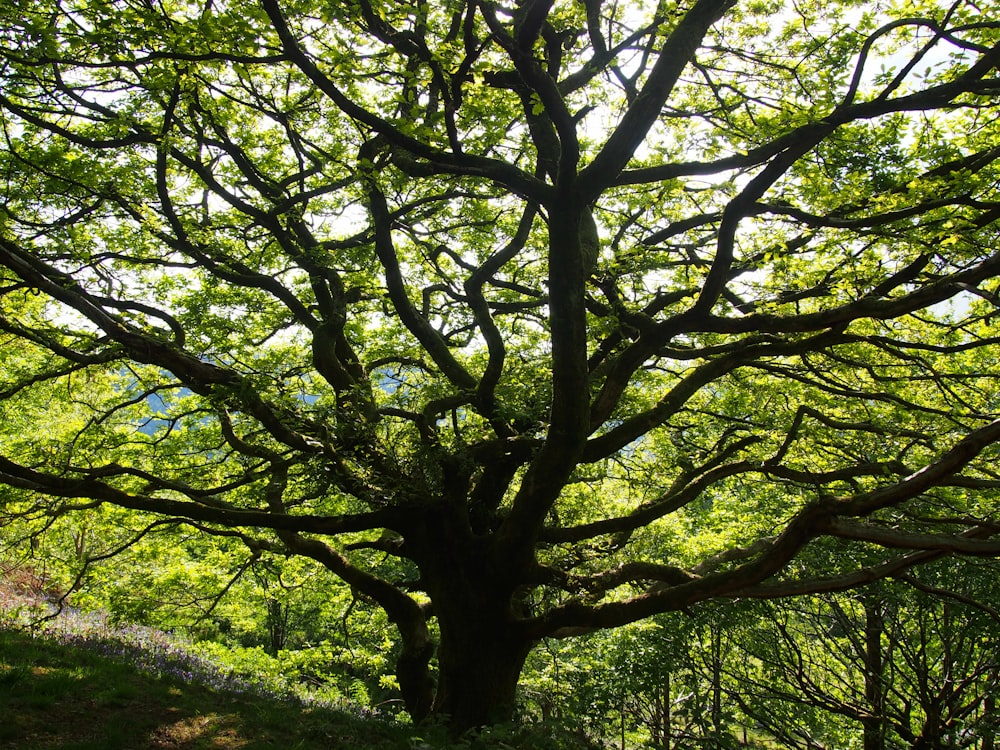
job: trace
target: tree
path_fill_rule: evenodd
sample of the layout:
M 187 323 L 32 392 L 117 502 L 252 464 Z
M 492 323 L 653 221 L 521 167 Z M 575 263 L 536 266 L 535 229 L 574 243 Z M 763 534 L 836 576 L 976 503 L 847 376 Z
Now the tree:
M 162 519 L 242 541 L 250 554 L 309 557 L 386 612 L 399 634 L 398 683 L 412 717 L 446 714 L 457 729 L 509 717 L 523 660 L 540 639 L 611 628 L 710 599 L 844 589 L 950 554 L 997 555 L 996 395 L 998 108 L 1000 23 L 970 0 L 885 7 L 720 0 L 644 3 L 461 0 L 333 3 L 159 0 L 17 0 L 4 5 L 0 106 L 5 141 L 0 246 L 2 313 L 4 449 L 0 469 L 7 518 L 38 527 L 100 504 L 126 509 L 141 533 Z
M 745 650 L 734 648 L 733 633 L 754 633 L 756 620 L 735 608 L 707 605 L 683 615 L 673 614 L 648 619 L 614 631 L 600 631 L 571 643 L 560 656 L 566 662 L 562 670 L 567 679 L 565 704 L 571 706 L 571 714 L 586 722 L 592 735 L 621 739 L 616 745 L 623 748 L 639 744 L 662 749 L 697 747 L 717 748 L 750 747 L 747 730 L 755 724 L 736 711 L 747 696 L 744 683 L 728 684 L 729 674 L 748 656 Z
M 989 699 L 997 691 L 996 630 L 997 610 L 983 602 L 995 601 L 995 564 L 972 570 L 955 570 L 953 565 L 938 564 L 920 571 L 920 579 L 911 575 L 850 594 L 840 593 L 788 602 L 763 604 L 753 637 L 743 639 L 742 653 L 726 666 L 732 683 L 740 687 L 729 696 L 751 719 L 789 748 L 845 746 L 853 734 L 865 750 L 893 747 L 926 748 L 990 747 L 997 723 Z

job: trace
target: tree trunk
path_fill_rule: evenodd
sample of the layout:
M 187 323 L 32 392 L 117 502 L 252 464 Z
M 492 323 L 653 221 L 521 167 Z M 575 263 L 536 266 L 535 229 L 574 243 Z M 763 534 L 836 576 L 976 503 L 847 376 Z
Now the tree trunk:
M 494 619 L 487 614 L 468 607 L 457 617 L 439 616 L 441 639 L 438 654 L 438 684 L 433 710 L 434 714 L 443 717 L 456 732 L 512 720 L 514 712 L 518 682 L 524 663 L 532 644 L 512 633 L 508 618 Z
M 870 715 L 862 720 L 863 730 L 863 750 L 885 750 L 884 709 L 884 669 L 882 647 L 882 635 L 884 631 L 884 623 L 882 613 L 882 602 L 873 591 L 864 596 L 865 622 L 865 698 Z
M 408 639 L 404 637 L 402 650 L 396 664 L 396 674 L 403 702 L 413 721 L 419 723 L 425 720 L 431 714 L 434 691 L 434 685 L 428 670 L 428 666 L 434 650 L 432 643 L 427 639 L 421 638 Z
M 416 556 L 441 634 L 437 655 L 438 678 L 432 713 L 443 718 L 456 733 L 493 724 L 509 721 L 513 718 L 518 681 L 526 658 L 534 643 L 517 628 L 514 606 L 514 574 L 516 567 L 510 559 L 501 557 L 489 540 L 472 536 L 465 520 L 444 512 L 424 528 L 425 536 L 414 536 L 419 550 Z
M 710 629 L 711 645 L 711 722 L 713 735 L 718 741 L 723 735 L 722 695 L 722 633 L 720 628 L 713 627 Z
M 652 747 L 662 747 L 662 724 L 663 708 L 660 694 L 655 694 L 652 701 L 651 714 L 649 725 L 650 725 L 650 738 Z
M 524 644 L 495 642 L 489 643 L 487 639 L 469 639 L 463 633 L 457 644 L 443 637 L 439 657 L 439 681 L 434 707 L 435 713 L 449 717 L 449 723 L 458 731 L 511 720 L 514 711 L 518 681 L 528 650 Z
M 664 750 L 671 750 L 672 736 L 672 711 L 670 679 L 671 675 L 669 671 L 664 676 L 663 694 L 662 692 L 663 710 L 662 722 L 663 730 L 663 746 Z
M 984 714 L 982 722 L 985 728 L 981 731 L 982 741 L 982 746 L 981 750 L 994 750 L 995 746 L 995 734 L 993 721 L 993 717 L 997 716 L 997 703 L 995 694 L 991 692 L 986 697 L 984 704 Z M 993 682 L 995 682 L 995 676 Z

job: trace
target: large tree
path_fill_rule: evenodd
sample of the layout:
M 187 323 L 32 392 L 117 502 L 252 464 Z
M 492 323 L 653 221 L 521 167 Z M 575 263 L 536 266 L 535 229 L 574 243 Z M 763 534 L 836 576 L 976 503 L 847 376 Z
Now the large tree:
M 488 0 L 307 2 L 287 0 L 9 0 L 2 11 L 0 277 L 4 506 L 7 517 L 46 526 L 82 509 L 114 506 L 142 532 L 179 520 L 204 532 L 243 540 L 250 554 L 310 557 L 385 611 L 399 633 L 398 682 L 412 717 L 441 713 L 463 728 L 509 716 L 525 656 L 539 640 L 612 627 L 716 597 L 767 597 L 851 587 L 945 555 L 1000 553 L 996 444 L 1000 175 L 1000 19 L 980 0 L 883 2 Z

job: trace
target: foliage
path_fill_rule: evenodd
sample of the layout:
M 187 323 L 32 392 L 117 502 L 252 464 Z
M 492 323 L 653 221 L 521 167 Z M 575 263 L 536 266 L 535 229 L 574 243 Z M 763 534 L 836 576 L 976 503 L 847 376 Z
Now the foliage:
M 116 606 L 128 619 L 160 618 L 180 591 L 193 594 L 175 617 L 260 634 L 217 596 L 231 583 L 269 617 L 264 649 L 337 642 L 328 626 L 357 602 L 376 610 L 370 630 L 393 627 L 394 684 L 412 717 L 447 716 L 456 731 L 511 719 L 521 670 L 538 643 L 627 625 L 716 600 L 763 599 L 846 590 L 954 555 L 997 556 L 997 334 L 1000 22 L 972 1 L 871 3 L 565 1 L 352 3 L 17 0 L 0 10 L 0 191 L 0 487 L 5 545 L 52 556 L 64 587 L 116 588 L 99 564 L 130 552 L 144 601 L 120 587 Z M 717 731 L 724 717 L 714 710 L 698 731 Z
M 763 607 L 753 638 L 741 649 L 743 655 L 726 668 L 737 688 L 730 693 L 754 723 L 780 739 L 785 747 L 798 748 L 808 741 L 829 747 L 857 745 L 869 749 L 899 747 L 989 747 L 997 733 L 994 699 L 998 689 L 996 630 L 998 612 L 987 603 L 996 599 L 987 590 L 996 585 L 995 565 L 960 570 L 953 565 L 936 565 L 905 581 L 884 583 L 850 595 L 830 595 L 792 602 L 778 610 L 770 603 Z
M 524 695 L 526 714 L 537 717 L 544 693 L 557 701 L 564 716 L 574 716 L 590 734 L 615 747 L 737 747 L 884 750 L 888 748 L 993 748 L 997 734 L 996 697 L 1000 689 L 996 637 L 996 563 L 949 560 L 858 590 L 767 601 L 701 604 L 685 615 L 661 616 L 615 631 L 605 631 L 546 650 L 546 656 L 528 664 Z

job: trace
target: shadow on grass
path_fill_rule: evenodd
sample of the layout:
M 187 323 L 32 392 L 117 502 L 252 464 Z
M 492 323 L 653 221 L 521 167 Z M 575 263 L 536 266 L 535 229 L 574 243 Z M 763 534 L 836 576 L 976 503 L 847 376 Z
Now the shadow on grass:
M 403 728 L 369 718 L 360 718 L 325 708 L 311 708 L 250 696 L 217 692 L 203 686 L 137 672 L 133 667 L 95 654 L 16 631 L 0 631 L 0 728 L 0 750 L 236 750 L 263 750 L 270 747 L 292 750 L 348 749 L 387 750 L 411 746 Z

